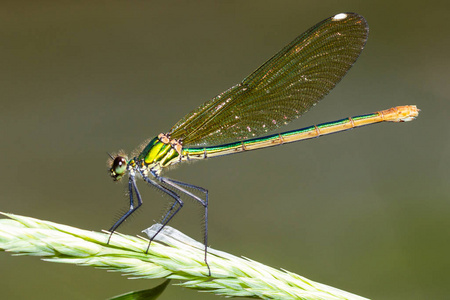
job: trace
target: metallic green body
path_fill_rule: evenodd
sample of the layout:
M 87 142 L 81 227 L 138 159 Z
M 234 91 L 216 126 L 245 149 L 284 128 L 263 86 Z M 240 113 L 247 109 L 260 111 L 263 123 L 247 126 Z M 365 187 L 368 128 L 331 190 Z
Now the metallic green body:
M 213 157 L 237 153 L 248 150 L 253 150 L 265 148 L 267 147 L 281 145 L 286 143 L 299 141 L 316 137 L 321 136 L 320 130 L 331 127 L 344 127 L 334 132 L 344 131 L 359 126 L 352 125 L 351 128 L 345 128 L 344 126 L 348 124 L 356 121 L 378 117 L 380 113 L 376 112 L 376 113 L 367 114 L 320 124 L 299 129 L 270 135 L 227 144 L 208 147 L 183 148 L 182 154 L 183 156 L 182 160 L 188 159 L 204 159 L 209 157 Z M 283 139 L 294 135 L 298 135 L 300 134 L 304 134 L 305 138 L 300 138 L 287 142 L 283 142 Z M 317 135 L 308 136 L 308 133 L 313 133 L 318 131 Z
M 362 120 L 366 120 L 380 117 L 380 112 L 367 114 L 311 126 L 304 128 L 247 140 L 231 143 L 207 147 L 183 147 L 180 155 L 170 143 L 164 143 L 157 137 L 151 140 L 147 146 L 142 151 L 139 156 L 135 159 L 136 163 L 144 167 L 160 171 L 160 169 L 182 161 L 194 159 L 203 159 L 237 153 L 244 151 L 260 149 L 270 147 L 317 137 L 326 134 L 343 131 L 356 127 L 362 126 L 354 123 Z M 336 129 L 325 133 L 321 133 L 324 129 L 336 127 Z M 378 120 L 372 123 L 379 122 Z
M 179 154 L 170 144 L 166 144 L 160 141 L 158 137 L 156 137 L 149 142 L 149 143 L 143 150 L 137 158 L 137 162 L 150 167 L 157 166 L 162 167 L 166 167 L 176 162 L 180 161 Z

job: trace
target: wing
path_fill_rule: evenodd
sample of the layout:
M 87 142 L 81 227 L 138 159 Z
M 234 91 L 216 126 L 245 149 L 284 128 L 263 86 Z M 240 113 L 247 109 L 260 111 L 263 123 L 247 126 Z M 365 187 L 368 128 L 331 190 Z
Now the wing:
M 368 26 L 366 20 L 360 15 L 353 13 L 345 13 L 328 18 L 314 26 L 293 41 L 241 82 L 202 105 L 187 115 L 171 128 L 169 132 L 171 138 L 181 139 L 185 146 L 201 146 L 222 144 L 258 136 L 284 125 L 303 114 L 325 96 L 344 76 L 359 56 L 367 40 L 368 34 Z

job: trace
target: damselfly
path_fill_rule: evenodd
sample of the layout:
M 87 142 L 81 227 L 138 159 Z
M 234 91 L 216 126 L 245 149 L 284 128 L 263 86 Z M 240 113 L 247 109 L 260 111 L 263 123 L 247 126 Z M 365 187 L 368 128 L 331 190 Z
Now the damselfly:
M 110 229 L 111 234 L 135 211 L 142 205 L 142 199 L 136 184 L 136 177 L 140 177 L 146 182 L 167 194 L 173 202 L 161 221 L 162 226 L 150 240 L 149 247 L 151 242 L 165 225 L 177 214 L 184 204 L 179 194 L 196 199 L 204 208 L 205 230 L 204 229 L 205 262 L 210 273 L 207 257 L 208 223 L 208 189 L 161 176 L 163 170 L 169 166 L 186 161 L 210 158 L 290 143 L 380 122 L 402 122 L 412 120 L 419 115 L 416 106 L 401 106 L 372 113 L 276 134 L 260 136 L 282 126 L 306 112 L 327 94 L 342 78 L 357 59 L 365 45 L 368 35 L 368 25 L 363 17 L 354 13 L 340 13 L 317 24 L 298 37 L 241 82 L 203 104 L 184 117 L 167 132 L 160 134 L 151 140 L 137 156 L 128 158 L 124 155 L 111 156 L 110 171 L 112 178 L 117 181 L 128 174 L 129 209 Z M 195 189 L 201 197 L 192 192 Z

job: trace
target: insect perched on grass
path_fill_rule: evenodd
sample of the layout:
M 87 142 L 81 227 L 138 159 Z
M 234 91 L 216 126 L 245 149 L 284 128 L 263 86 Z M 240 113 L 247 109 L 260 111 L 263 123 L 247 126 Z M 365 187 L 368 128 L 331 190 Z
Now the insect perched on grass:
M 148 247 L 161 230 L 176 215 L 183 205 L 180 194 L 190 197 L 199 202 L 204 208 L 205 228 L 204 232 L 205 260 L 210 275 L 207 259 L 208 217 L 208 191 L 201 187 L 167 178 L 160 175 L 166 167 L 185 161 L 204 159 L 290 143 L 380 122 L 402 122 L 412 120 L 419 115 L 416 106 L 401 106 L 372 113 L 276 134 L 260 136 L 284 125 L 306 112 L 327 94 L 343 77 L 357 59 L 365 45 L 368 35 L 368 25 L 363 17 L 354 13 L 340 13 L 317 24 L 298 37 L 241 82 L 203 104 L 184 117 L 167 132 L 160 134 L 149 142 L 138 156 L 129 158 L 122 155 L 112 156 L 110 174 L 116 182 L 128 174 L 128 184 L 130 205 L 129 209 L 110 229 L 111 235 L 135 211 L 142 205 L 142 199 L 136 184 L 136 177 L 140 177 L 146 182 L 164 192 L 172 199 L 173 203 L 162 219 L 160 229 L 151 239 Z M 196 195 L 188 190 L 197 190 L 202 197 Z

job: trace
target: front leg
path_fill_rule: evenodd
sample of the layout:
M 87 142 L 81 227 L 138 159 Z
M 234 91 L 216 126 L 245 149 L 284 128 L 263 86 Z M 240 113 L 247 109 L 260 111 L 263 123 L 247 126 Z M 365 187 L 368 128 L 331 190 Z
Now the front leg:
M 112 236 L 112 235 L 121 224 L 134 212 L 143 204 L 142 199 L 136 184 L 135 177 L 134 175 L 130 175 L 129 180 L 128 188 L 129 192 L 130 206 L 128 211 L 109 229 L 110 235 L 108 239 L 107 243 L 108 245 Z M 136 195 L 137 200 L 137 204 L 136 207 L 134 206 L 133 193 L 133 191 Z

